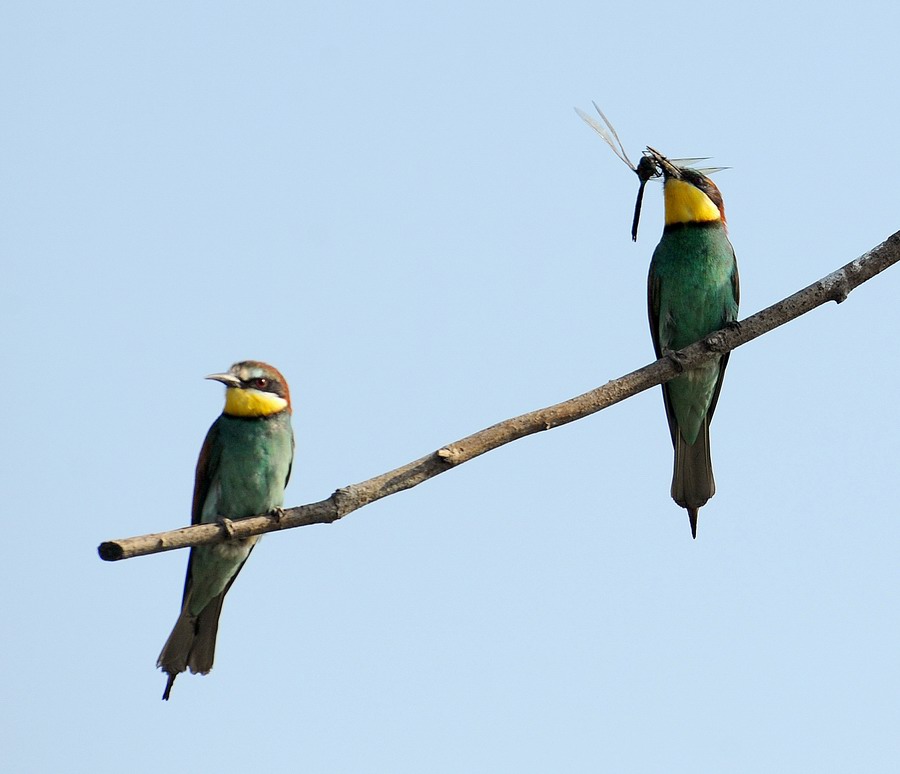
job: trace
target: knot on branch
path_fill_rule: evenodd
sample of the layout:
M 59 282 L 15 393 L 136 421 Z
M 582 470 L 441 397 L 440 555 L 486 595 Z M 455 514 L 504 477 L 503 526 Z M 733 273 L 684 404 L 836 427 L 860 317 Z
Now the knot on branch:
M 332 494 L 331 499 L 334 504 L 336 513 L 335 520 L 339 519 L 360 507 L 358 491 L 356 485 L 350 485 L 337 490 Z
M 830 298 L 838 304 L 842 303 L 848 296 L 850 292 L 850 288 L 846 273 L 842 271 L 832 284 L 830 291 Z
M 439 449 L 436 453 L 437 457 L 444 462 L 451 465 L 455 465 L 463 461 L 463 451 L 458 447 L 450 445 Z

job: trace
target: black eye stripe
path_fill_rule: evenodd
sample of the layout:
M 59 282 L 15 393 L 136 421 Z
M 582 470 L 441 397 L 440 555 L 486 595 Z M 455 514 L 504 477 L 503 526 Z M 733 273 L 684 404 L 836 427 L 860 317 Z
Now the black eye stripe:
M 246 389 L 252 389 L 264 392 L 269 392 L 284 398 L 285 390 L 279 381 L 270 377 L 264 376 L 256 376 L 241 380 L 242 387 Z

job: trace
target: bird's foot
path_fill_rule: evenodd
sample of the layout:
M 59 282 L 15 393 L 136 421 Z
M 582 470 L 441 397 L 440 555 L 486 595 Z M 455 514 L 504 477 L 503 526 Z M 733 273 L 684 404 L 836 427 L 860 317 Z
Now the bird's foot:
M 225 534 L 226 539 L 229 540 L 233 539 L 235 534 L 234 530 L 233 521 L 226 517 L 220 517 L 216 522 L 221 525 Z
M 708 349 L 713 352 L 724 353 L 730 351 L 726 338 L 725 333 L 732 332 L 740 332 L 742 327 L 740 321 L 734 320 L 725 323 L 721 330 L 709 334 L 704 340 Z
M 276 506 L 269 511 L 267 514 L 275 520 L 276 524 L 281 524 L 282 521 L 285 515 L 285 509 L 279 506 Z
M 664 352 L 664 357 L 668 359 L 673 365 L 678 373 L 683 373 L 684 369 L 684 360 L 681 354 L 677 351 L 668 350 Z

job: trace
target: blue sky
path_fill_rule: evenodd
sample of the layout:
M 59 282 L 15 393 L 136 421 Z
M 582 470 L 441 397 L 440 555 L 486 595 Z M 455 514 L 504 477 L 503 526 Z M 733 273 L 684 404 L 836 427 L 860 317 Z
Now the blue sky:
M 205 431 L 221 410 L 222 388 L 202 378 L 246 357 L 272 361 L 291 382 L 298 450 L 286 504 L 298 505 L 393 468 L 496 421 L 579 394 L 652 360 L 645 305 L 646 270 L 662 224 L 660 187 L 648 186 L 638 244 L 629 235 L 636 179 L 571 110 L 598 100 L 634 159 L 646 143 L 671 156 L 711 156 L 717 166 L 741 276 L 744 317 L 848 262 L 898 229 L 897 190 L 889 155 L 897 140 L 896 6 L 865 2 L 830 10 L 809 2 L 684 10 L 671 4 L 357 3 L 36 3 L 7 4 L 0 13 L 3 268 L 0 302 L 7 406 L 1 452 L 8 528 L 0 581 L 7 630 L 1 750 L 10 770 L 160 771 L 465 772 L 894 771 L 897 758 L 900 616 L 896 370 L 897 270 L 734 353 L 711 433 L 718 494 L 701 512 L 698 541 L 669 495 L 671 447 L 658 388 L 579 423 L 520 441 L 330 525 L 300 529 L 264 538 L 226 600 L 213 673 L 180 678 L 167 705 L 155 659 L 178 613 L 186 552 L 105 564 L 94 553 L 98 542 L 187 524 L 194 465 Z

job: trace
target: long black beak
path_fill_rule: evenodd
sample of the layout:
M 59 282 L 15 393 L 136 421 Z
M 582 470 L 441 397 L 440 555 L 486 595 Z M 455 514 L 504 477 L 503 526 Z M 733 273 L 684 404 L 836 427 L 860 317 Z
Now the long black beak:
M 230 373 L 220 373 L 218 374 L 212 374 L 206 377 L 206 379 L 218 381 L 231 388 L 237 388 L 241 386 L 241 382 L 237 377 Z
M 647 145 L 647 147 L 644 158 L 648 158 L 655 167 L 657 175 L 661 175 L 678 179 L 682 178 L 682 172 L 679 167 L 658 151 Z

